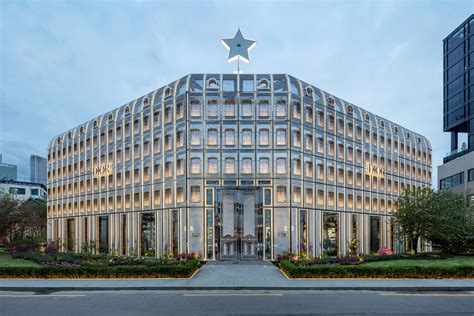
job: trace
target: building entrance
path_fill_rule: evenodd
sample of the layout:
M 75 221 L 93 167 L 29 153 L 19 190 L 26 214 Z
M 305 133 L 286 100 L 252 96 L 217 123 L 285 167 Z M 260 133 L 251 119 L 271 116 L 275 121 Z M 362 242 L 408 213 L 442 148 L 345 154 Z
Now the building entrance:
M 219 260 L 262 260 L 262 218 L 257 201 L 257 191 L 253 190 L 221 190 L 218 194 L 218 201 L 216 219 L 217 253 Z

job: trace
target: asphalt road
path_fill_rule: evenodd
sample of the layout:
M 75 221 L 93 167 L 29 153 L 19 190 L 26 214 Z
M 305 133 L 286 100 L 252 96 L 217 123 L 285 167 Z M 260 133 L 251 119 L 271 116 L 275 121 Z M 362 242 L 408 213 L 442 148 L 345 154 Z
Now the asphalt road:
M 474 292 L 463 292 L 441 293 L 437 292 L 415 293 L 408 293 L 361 291 L 300 291 L 98 291 L 39 293 L 23 292 L 0 292 L 0 315 L 112 315 L 116 316 L 123 315 L 286 315 L 290 314 L 307 315 L 412 315 L 474 315 Z

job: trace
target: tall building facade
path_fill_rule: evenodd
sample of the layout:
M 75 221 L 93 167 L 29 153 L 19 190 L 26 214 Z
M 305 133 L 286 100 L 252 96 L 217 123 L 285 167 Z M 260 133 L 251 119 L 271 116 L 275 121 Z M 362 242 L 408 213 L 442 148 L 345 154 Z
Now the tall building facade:
M 18 180 L 17 179 L 17 166 L 12 164 L 3 163 L 2 156 L 1 154 L 0 157 L 0 180 L 9 181 L 13 180 L 14 181 Z
M 35 155 L 31 155 L 30 158 L 30 182 L 37 183 L 39 183 L 45 185 L 47 184 L 47 160 L 46 158 Z
M 360 252 L 369 253 L 383 246 L 402 252 L 402 243 L 396 239 L 391 218 L 397 196 L 405 189 L 431 185 L 431 146 L 426 138 L 395 123 L 380 117 L 291 76 L 283 74 L 191 74 L 53 138 L 48 147 L 48 239 L 63 239 L 65 250 L 78 251 L 86 242 L 95 241 L 99 250 L 127 255 L 160 256 L 166 253 L 200 253 L 206 260 L 271 260 L 284 253 L 314 256 L 348 254 L 347 242 L 353 238 L 361 240 Z
M 443 78 L 444 88 L 444 132 L 451 132 L 451 150 L 443 160 L 443 165 L 438 167 L 438 189 L 452 189 L 459 192 L 469 192 L 474 207 L 474 85 L 474 15 L 470 15 L 467 19 L 445 38 L 443 42 L 444 62 L 444 74 Z M 459 135 L 467 135 L 467 141 L 460 146 Z

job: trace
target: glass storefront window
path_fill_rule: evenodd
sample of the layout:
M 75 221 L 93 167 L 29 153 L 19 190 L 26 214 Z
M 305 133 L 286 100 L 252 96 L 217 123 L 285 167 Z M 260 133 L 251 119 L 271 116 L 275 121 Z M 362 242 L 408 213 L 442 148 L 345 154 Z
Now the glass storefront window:
M 214 247 L 214 239 L 213 232 L 214 234 L 213 213 L 213 209 L 207 209 L 206 212 L 206 249 L 207 259 L 213 259 Z
M 330 256 L 337 256 L 338 252 L 338 213 L 333 213 L 323 212 L 323 225 L 322 229 L 323 247 L 323 254 Z
M 304 256 L 305 257 L 307 256 L 309 251 L 308 246 L 308 237 L 307 216 L 307 211 L 305 210 L 300 210 L 299 213 L 299 246 L 298 244 L 300 257 Z
M 99 252 L 102 253 L 108 253 L 109 251 L 109 227 L 108 216 L 101 216 L 98 218 L 99 224 Z
M 265 257 L 268 261 L 272 259 L 272 234 L 271 229 L 272 225 L 271 218 L 271 210 L 269 209 L 265 209 L 264 221 L 265 223 L 265 233 L 264 231 L 265 237 Z
M 370 216 L 370 252 L 378 252 L 376 251 L 380 248 L 381 242 L 381 220 L 379 216 Z
M 156 230 L 155 213 L 143 213 L 141 217 L 141 256 L 155 257 L 156 253 Z

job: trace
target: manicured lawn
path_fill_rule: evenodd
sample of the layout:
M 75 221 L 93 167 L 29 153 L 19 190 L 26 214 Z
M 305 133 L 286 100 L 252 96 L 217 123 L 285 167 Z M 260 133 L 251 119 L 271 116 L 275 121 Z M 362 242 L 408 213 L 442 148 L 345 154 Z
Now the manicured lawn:
M 40 265 L 30 260 L 18 259 L 13 259 L 11 255 L 7 253 L 0 253 L 0 267 L 36 267 Z
M 443 266 L 448 267 L 467 266 L 474 267 L 474 256 L 469 257 L 467 256 L 458 256 L 458 257 L 436 260 L 411 259 L 403 260 L 394 260 L 374 262 L 365 263 L 364 266 L 369 267 L 422 267 Z

